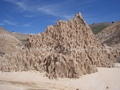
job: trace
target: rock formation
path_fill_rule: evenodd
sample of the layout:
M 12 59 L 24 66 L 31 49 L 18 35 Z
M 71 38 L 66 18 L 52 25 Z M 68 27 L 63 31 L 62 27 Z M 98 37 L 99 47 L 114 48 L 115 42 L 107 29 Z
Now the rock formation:
M 82 75 L 93 73 L 98 71 L 96 67 L 113 67 L 114 65 L 114 58 L 110 51 L 106 48 L 101 45 L 99 41 L 95 38 L 90 28 L 85 22 L 82 17 L 80 13 L 79 13 L 77 14 L 76 14 L 73 20 L 64 21 L 60 21 L 60 20 L 53 26 L 48 26 L 45 32 L 42 33 L 37 35 L 31 35 L 28 40 L 28 42 L 21 50 L 16 52 L 16 53 L 4 55 L 2 60 L 0 61 L 5 64 L 0 65 L 0 69 L 3 71 L 15 71 L 32 70 L 36 70 L 42 72 L 46 72 L 46 75 L 50 78 L 64 77 L 71 78 L 78 78 Z

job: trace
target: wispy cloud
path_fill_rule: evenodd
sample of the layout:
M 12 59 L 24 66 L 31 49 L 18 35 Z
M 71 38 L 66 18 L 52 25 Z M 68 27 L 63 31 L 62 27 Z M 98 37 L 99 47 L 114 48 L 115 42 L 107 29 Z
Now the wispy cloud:
M 60 11 L 59 8 L 55 7 L 57 6 L 55 5 L 56 6 L 52 5 L 53 6 L 49 5 L 51 6 L 47 5 L 49 6 L 38 7 L 36 10 L 45 14 L 46 14 L 58 17 L 62 17 L 68 19 L 70 19 L 74 16 L 70 14 L 71 15 L 68 15 Z
M 4 25 L 4 23 L 0 23 L 0 25 Z
M 4 24 L 4 23 L 7 24 L 10 25 L 20 27 L 31 27 L 31 23 L 29 23 L 21 24 L 17 22 L 13 22 L 8 20 L 3 20 L 3 22 L 5 22 L 3 23 L 2 24 L 1 22 L 0 25 L 4 25 Z
M 34 17 L 34 15 L 24 15 L 24 17 L 28 17 L 29 18 Z
M 7 18 L 12 19 L 14 18 L 9 15 L 5 14 Z
M 70 15 L 64 15 L 64 18 L 68 19 L 72 19 L 74 15 L 72 14 Z
M 46 7 L 38 7 L 37 10 L 46 14 L 49 14 L 54 16 L 58 16 L 56 11 L 56 14 L 55 12 L 53 9 Z
M 18 26 L 17 25 L 18 22 L 12 22 L 8 20 L 3 20 L 4 23 L 14 26 Z
M 88 0 L 84 1 L 82 4 L 81 2 L 82 5 L 87 4 L 89 4 L 97 1 L 99 0 Z
M 29 23 L 21 25 L 21 27 L 31 27 L 31 23 Z
M 67 19 L 71 17 L 71 15 L 67 15 L 64 13 L 63 13 L 61 8 L 62 4 L 62 3 L 57 4 L 59 3 L 53 4 L 49 4 L 51 5 L 44 3 L 46 4 L 42 4 L 30 5 L 26 2 L 22 0 L 21 1 L 15 0 L 5 0 L 3 1 L 9 2 L 18 6 L 21 10 L 22 11 L 23 11 L 37 12 L 38 13 L 39 11 L 40 15 L 42 13 L 47 15 L 51 15 L 56 17 L 60 17 L 67 18 Z M 34 15 L 25 15 L 25 17 L 34 17 Z
M 54 3 L 49 4 L 51 3 L 45 3 L 41 2 L 43 3 L 31 4 L 31 5 L 28 3 L 32 3 L 32 0 L 5 0 L 3 1 L 9 2 L 16 5 L 17 7 L 21 9 L 21 11 L 38 12 L 37 13 L 37 15 L 39 11 L 39 14 L 43 13 L 41 14 L 51 15 L 57 17 L 59 17 L 67 19 L 71 19 L 73 16 L 73 12 L 70 12 L 72 11 L 66 9 L 68 4 L 68 6 L 72 6 L 72 2 L 74 2 L 74 5 L 75 3 L 78 7 L 78 3 L 76 2 L 75 1 L 75 0 L 60 2 L 62 3 L 56 3 L 58 2 Z M 84 7 L 85 7 L 89 4 L 97 1 L 99 0 L 89 0 L 91 1 L 84 0 L 86 1 L 82 2 L 79 4 L 81 8 Z M 34 17 L 34 15 L 25 15 L 25 17 Z M 75 5 L 73 6 L 77 7 Z M 64 10 L 65 8 L 66 12 Z M 73 7 L 69 7 L 71 8 Z
M 12 0 L 5 0 L 3 1 L 9 2 L 16 5 L 20 8 L 22 9 L 20 10 L 28 10 L 30 8 L 28 8 L 26 3 L 25 2 L 25 1 Z

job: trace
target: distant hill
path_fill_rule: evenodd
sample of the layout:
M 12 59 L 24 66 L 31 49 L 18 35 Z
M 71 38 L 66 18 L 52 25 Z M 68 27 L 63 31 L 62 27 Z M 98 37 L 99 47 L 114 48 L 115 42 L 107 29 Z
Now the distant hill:
M 105 44 L 104 43 L 108 45 L 109 46 L 113 46 L 117 44 L 120 44 L 120 22 L 117 22 L 109 26 L 97 34 L 96 36 L 101 42 L 101 43 Z
M 104 22 L 100 23 L 94 23 L 88 26 L 92 27 L 91 28 L 94 34 L 97 34 L 98 33 L 112 24 L 112 21 L 111 23 L 107 22 Z
M 103 45 L 107 45 L 107 46 L 111 47 L 114 55 L 117 59 L 117 60 L 120 64 L 120 21 L 118 22 L 117 22 L 109 26 L 97 34 L 96 36 L 100 41 Z
M 10 32 L 9 32 L 3 28 L 1 26 L 0 28 L 0 55 L 4 54 L 5 53 L 10 53 L 16 51 L 21 44 L 21 43 L 17 38 L 10 34 Z
M 24 34 L 15 32 L 11 32 L 11 36 L 12 35 L 22 42 L 23 43 L 25 43 L 30 35 L 31 34 Z
M 17 33 L 15 32 L 10 32 L 6 30 L 2 27 L 0 27 L 0 56 L 5 54 L 6 53 L 11 53 L 17 50 L 18 49 L 20 49 L 18 48 L 24 45 L 25 42 L 26 44 L 27 39 L 29 36 L 29 35 Z

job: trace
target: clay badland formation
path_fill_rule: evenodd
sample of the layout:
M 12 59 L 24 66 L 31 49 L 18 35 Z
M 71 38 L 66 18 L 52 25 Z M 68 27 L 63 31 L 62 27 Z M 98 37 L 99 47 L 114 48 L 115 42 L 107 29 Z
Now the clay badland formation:
M 85 22 L 82 17 L 80 13 L 77 13 L 73 19 L 74 20 L 63 21 L 59 21 L 53 26 L 48 26 L 46 30 L 46 31 L 41 34 L 35 35 L 31 35 L 28 40 L 26 44 L 15 51 L 11 53 L 11 52 L 8 53 L 1 57 L 0 64 L 0 70 L 6 72 L 17 71 L 21 71 L 36 70 L 42 72 L 46 72 L 46 75 L 50 78 L 64 77 L 71 78 L 78 78 L 82 75 L 93 73 L 98 71 L 96 67 L 112 67 L 114 66 L 115 58 L 111 51 L 107 48 L 101 45 L 101 44 L 94 36 L 91 29 L 90 28 Z

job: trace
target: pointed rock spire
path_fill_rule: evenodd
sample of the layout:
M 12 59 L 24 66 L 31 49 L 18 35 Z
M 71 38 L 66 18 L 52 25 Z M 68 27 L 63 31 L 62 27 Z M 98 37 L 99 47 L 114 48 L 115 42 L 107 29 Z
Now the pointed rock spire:
M 75 16 L 73 20 L 76 22 L 78 23 L 76 24 L 82 24 L 87 25 L 84 20 L 83 21 L 82 15 L 79 11 Z

